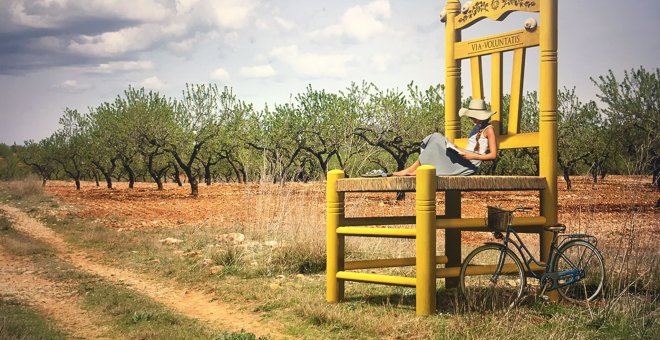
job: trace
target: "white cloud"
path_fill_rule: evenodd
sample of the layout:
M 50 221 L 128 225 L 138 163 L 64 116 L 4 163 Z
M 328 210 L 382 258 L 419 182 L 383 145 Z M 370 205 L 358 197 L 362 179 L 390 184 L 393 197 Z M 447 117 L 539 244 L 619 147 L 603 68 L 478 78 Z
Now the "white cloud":
M 210 74 L 211 79 L 221 81 L 225 81 L 230 79 L 230 76 L 228 72 L 223 68 L 219 68 L 215 70 Z
M 222 38 L 223 42 L 227 45 L 233 48 L 236 48 L 241 42 L 241 37 L 238 32 L 230 32 L 228 33 L 223 35 Z
M 167 46 L 172 52 L 176 54 L 181 55 L 188 53 L 191 51 L 203 41 L 209 38 L 210 34 L 206 34 L 198 33 L 191 37 L 180 41 L 176 41 L 169 42 Z
M 328 26 L 322 29 L 310 32 L 310 36 L 315 37 L 325 37 L 344 36 L 361 41 L 365 41 L 377 34 L 386 30 L 386 26 L 384 20 L 390 17 L 391 11 L 389 0 L 377 0 L 362 6 L 354 6 L 345 11 L 338 24 Z
M 384 72 L 388 70 L 389 63 L 391 59 L 392 59 L 390 55 L 384 54 L 377 54 L 379 55 L 375 55 L 370 59 L 373 64 L 376 70 L 380 72 Z
M 42 37 L 37 39 L 33 46 L 37 48 L 44 49 L 48 51 L 59 51 L 67 49 L 67 42 L 59 38 L 50 36 L 45 36 L 47 37 Z
M 293 21 L 287 20 L 281 17 L 274 17 L 274 19 L 273 20 L 283 29 L 288 31 L 296 27 L 296 25 Z
M 163 88 L 166 84 L 160 80 L 157 76 L 153 76 L 145 79 L 140 83 L 140 86 L 145 87 L 143 88 L 148 89 L 157 90 Z
M 75 41 L 71 41 L 68 46 L 68 50 L 77 54 L 90 56 L 105 57 L 111 57 L 125 54 L 131 52 L 146 50 L 154 45 L 155 43 L 164 38 L 161 25 L 152 24 L 139 25 L 141 26 L 132 27 L 113 32 L 107 32 L 94 36 L 85 35 L 81 36 Z
M 3 45 L 13 47 L 0 53 L 0 73 L 23 73 L 29 70 L 58 66 L 64 66 L 84 72 L 113 72 L 115 65 L 109 70 L 101 68 L 95 70 L 87 66 L 119 60 L 129 60 L 141 58 L 140 52 L 156 52 L 151 58 L 160 58 L 159 51 L 190 59 L 198 47 L 211 41 L 223 51 L 235 49 L 247 40 L 253 43 L 261 36 L 255 33 L 258 17 L 266 20 L 273 27 L 267 34 L 274 30 L 289 31 L 296 25 L 277 14 L 277 6 L 260 0 L 86 0 L 0 0 L 0 32 L 3 37 Z
M 266 78 L 271 77 L 277 74 L 276 70 L 269 64 L 263 65 L 258 65 L 240 68 L 240 74 L 246 77 L 255 78 Z
M 258 28 L 265 31 L 279 30 L 284 31 L 290 31 L 296 27 L 295 22 L 283 18 L 279 16 L 274 16 L 272 17 L 260 18 L 256 20 L 255 25 Z
M 106 73 L 123 72 L 138 71 L 153 70 L 154 66 L 153 62 L 149 61 L 119 61 L 115 62 L 112 62 L 100 64 L 89 71 L 96 73 Z
M 12 4 L 8 4 L 9 19 L 14 23 L 25 27 L 42 28 L 53 28 L 60 27 L 74 19 L 92 15 L 99 18 L 110 19 L 121 19 L 148 22 L 155 22 L 163 20 L 172 15 L 173 11 L 162 1 L 154 0 L 143 0 L 139 1 L 127 0 L 93 0 L 83 1 L 49 0 L 40 1 L 26 0 L 10 0 Z
M 66 92 L 73 93 L 78 93 L 83 92 L 91 88 L 91 84 L 81 83 L 80 83 L 76 80 L 70 79 L 65 81 L 53 87 L 55 88 Z
M 189 12 L 198 4 L 200 0 L 176 0 L 175 7 L 178 14 L 184 14 Z
M 156 22 L 164 20 L 173 15 L 174 11 L 162 1 L 156 0 L 142 0 L 138 1 L 130 0 L 92 0 L 90 1 L 67 1 L 72 7 L 76 7 L 85 12 L 97 13 L 103 17 L 111 16 L 140 21 L 152 22 Z
M 307 53 L 301 53 L 296 45 L 282 47 L 271 50 L 270 55 L 282 62 L 287 64 L 301 75 L 317 77 L 345 77 L 348 73 L 348 63 L 354 59 L 353 56 L 345 54 L 329 54 Z
M 215 24 L 220 28 L 239 29 L 245 26 L 249 21 L 251 13 L 256 6 L 253 1 L 243 0 L 217 0 L 213 1 L 210 1 L 210 13 Z
M 35 28 L 49 28 L 54 26 L 54 23 L 52 19 L 47 17 L 33 14 L 27 12 L 25 5 L 22 1 L 16 1 L 9 6 L 10 20 L 15 23 L 24 26 Z
M 40 28 L 41 36 L 17 42 L 18 46 L 26 46 L 25 50 L 36 50 L 87 57 L 114 58 L 132 58 L 131 53 L 163 48 L 180 55 L 191 51 L 202 42 L 219 35 L 224 36 L 253 24 L 255 11 L 259 9 L 257 0 L 107 0 L 89 0 L 83 1 L 61 0 L 0 0 L 6 10 L 0 16 L 0 32 L 19 32 L 31 28 Z M 288 27 L 292 24 L 282 19 L 270 19 L 283 27 Z M 60 32 L 58 28 L 66 28 L 65 33 Z M 97 30 L 104 27 L 109 27 L 104 31 Z

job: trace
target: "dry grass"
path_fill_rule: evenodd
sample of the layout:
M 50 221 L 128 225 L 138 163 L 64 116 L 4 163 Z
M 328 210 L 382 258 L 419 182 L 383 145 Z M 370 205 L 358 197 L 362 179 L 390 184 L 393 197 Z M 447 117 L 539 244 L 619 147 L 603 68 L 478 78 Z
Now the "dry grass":
M 41 181 L 35 177 L 30 176 L 25 179 L 21 180 L 17 180 L 6 182 L 3 185 L 13 198 L 17 200 L 31 200 L 38 199 L 43 197 L 44 191 Z
M 659 261 L 655 238 L 638 235 L 657 235 L 657 222 L 647 218 L 658 214 L 639 208 L 640 195 L 658 195 L 641 189 L 639 182 L 627 181 L 615 191 L 628 199 L 603 209 L 599 196 L 611 193 L 578 185 L 579 190 L 559 195 L 578 195 L 575 206 L 561 201 L 562 220 L 573 225 L 571 232 L 590 232 L 600 237 L 599 247 L 605 256 L 608 276 L 604 299 L 587 306 L 564 304 L 546 304 L 530 297 L 522 306 L 492 313 L 463 313 L 458 310 L 454 293 L 443 289 L 439 280 L 440 314 L 427 318 L 417 318 L 414 314 L 414 289 L 354 283 L 347 283 L 346 302 L 329 306 L 324 300 L 325 231 L 323 189 L 319 184 L 302 189 L 294 185 L 272 185 L 246 186 L 243 199 L 254 203 L 242 207 L 246 219 L 222 223 L 212 220 L 202 223 L 183 221 L 178 228 L 164 227 L 119 230 L 106 227 L 121 219 L 100 219 L 94 223 L 80 219 L 72 210 L 63 215 L 51 214 L 51 221 L 57 230 L 82 246 L 94 247 L 125 266 L 156 275 L 175 278 L 184 285 L 198 285 L 215 292 L 219 298 L 242 303 L 290 325 L 290 334 L 297 337 L 348 338 L 577 338 L 660 338 L 658 321 Z M 348 238 L 347 245 L 348 258 L 381 258 L 414 256 L 414 241 L 371 238 Z M 414 201 L 397 202 L 363 194 L 349 199 L 346 209 L 348 216 L 378 215 L 384 210 L 403 214 L 414 214 Z M 511 199 L 496 196 L 509 207 L 536 199 L 522 196 Z M 218 238 L 229 233 L 242 233 L 246 240 L 235 243 L 222 241 Z M 491 236 L 484 235 L 477 238 L 467 237 L 464 253 Z M 168 245 L 158 241 L 167 237 L 182 239 L 180 244 Z M 489 196 L 474 194 L 465 199 L 470 202 L 487 200 Z M 411 267 L 385 272 L 413 275 Z M 217 213 L 215 218 L 240 214 L 233 210 Z M 218 265 L 225 267 L 213 274 L 211 268 Z M 439 232 L 438 245 L 441 253 L 442 238 Z M 306 273 L 296 278 L 295 273 Z
M 44 317 L 32 308 L 10 297 L 0 295 L 0 338 L 5 339 L 50 339 L 54 340 L 63 339 L 67 339 L 66 333 L 54 327 L 53 322 Z

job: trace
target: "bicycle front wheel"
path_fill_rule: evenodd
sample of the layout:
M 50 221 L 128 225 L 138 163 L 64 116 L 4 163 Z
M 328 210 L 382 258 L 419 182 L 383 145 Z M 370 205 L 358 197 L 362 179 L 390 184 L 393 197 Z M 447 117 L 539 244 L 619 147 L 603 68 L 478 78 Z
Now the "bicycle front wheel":
M 513 307 L 522 295 L 526 282 L 525 272 L 519 259 L 512 251 L 499 244 L 487 244 L 472 251 L 465 260 L 461 268 L 459 280 L 459 287 L 468 310 L 493 310 Z M 498 273 L 495 273 L 501 260 L 502 265 Z
M 583 240 L 575 240 L 562 245 L 558 250 L 553 263 L 553 272 L 562 273 L 569 273 L 577 271 L 583 271 L 584 275 L 581 279 L 574 283 L 558 288 L 560 295 L 567 300 L 573 302 L 585 302 L 592 301 L 602 292 L 605 279 L 605 270 L 603 257 L 597 249 L 590 243 Z M 559 284 L 567 283 L 561 280 L 572 280 L 571 275 L 566 275 L 566 279 L 560 279 Z

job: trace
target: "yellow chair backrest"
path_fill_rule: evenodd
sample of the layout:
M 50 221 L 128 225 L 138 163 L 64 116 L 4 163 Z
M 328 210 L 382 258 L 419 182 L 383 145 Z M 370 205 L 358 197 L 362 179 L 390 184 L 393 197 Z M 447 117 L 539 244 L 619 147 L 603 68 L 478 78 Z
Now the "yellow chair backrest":
M 523 90 L 526 48 L 540 46 L 540 30 L 535 19 L 526 20 L 520 30 L 464 41 L 460 41 L 461 31 L 486 18 L 501 21 L 514 11 L 540 12 L 542 0 L 478 0 L 467 2 L 461 6 L 459 1 L 447 1 L 446 13 L 441 14 L 446 22 L 447 78 L 446 83 L 452 83 L 458 74 L 458 84 L 460 92 L 460 60 L 470 59 L 472 98 L 484 98 L 482 63 L 482 58 L 491 57 L 491 109 L 497 113 L 492 118 L 498 138 L 498 148 L 540 147 L 539 132 L 520 134 L 520 119 Z M 510 101 L 506 131 L 502 131 L 503 64 L 503 53 L 513 51 Z M 448 116 L 455 116 L 456 106 L 460 105 L 460 97 L 456 98 L 456 93 L 452 93 L 452 97 L 446 101 L 454 101 L 451 111 L 447 108 Z M 450 117 L 447 122 L 450 129 L 456 129 L 458 117 Z M 459 145 L 467 143 L 465 139 L 458 139 L 459 136 L 450 133 Z

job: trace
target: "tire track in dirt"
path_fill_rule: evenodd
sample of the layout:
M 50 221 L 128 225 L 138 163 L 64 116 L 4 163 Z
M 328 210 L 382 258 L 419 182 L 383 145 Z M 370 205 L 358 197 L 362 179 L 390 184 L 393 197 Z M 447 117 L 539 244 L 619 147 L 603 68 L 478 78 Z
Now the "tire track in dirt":
M 56 323 L 59 327 L 67 332 L 74 338 L 93 339 L 113 339 L 106 336 L 109 330 L 106 326 L 101 325 L 105 322 L 102 317 L 92 312 L 84 310 L 80 307 L 75 287 L 71 287 L 64 283 L 57 283 L 42 278 L 34 274 L 40 269 L 23 257 L 11 255 L 0 245 L 0 294 L 10 296 L 33 307 Z
M 281 326 L 265 320 L 255 314 L 240 311 L 238 306 L 212 300 L 214 295 L 191 289 L 182 290 L 160 281 L 122 269 L 112 267 L 95 262 L 93 254 L 75 249 L 52 230 L 19 209 L 11 206 L 0 204 L 0 210 L 4 210 L 9 217 L 14 223 L 13 228 L 51 245 L 60 257 L 85 271 L 102 277 L 111 282 L 124 284 L 137 291 L 181 314 L 203 321 L 218 329 L 237 332 L 243 330 L 251 332 L 258 336 L 268 336 L 274 338 L 285 338 L 280 330 Z

